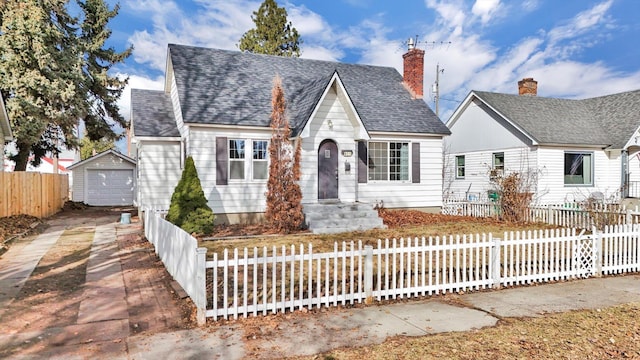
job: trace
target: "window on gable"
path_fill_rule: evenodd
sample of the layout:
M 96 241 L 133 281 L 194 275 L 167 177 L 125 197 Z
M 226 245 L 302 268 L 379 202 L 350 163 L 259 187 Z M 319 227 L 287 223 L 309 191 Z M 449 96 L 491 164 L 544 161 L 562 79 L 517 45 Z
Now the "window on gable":
M 564 185 L 593 185 L 593 153 L 577 152 L 565 152 L 564 157 Z
M 409 143 L 405 142 L 369 142 L 369 155 L 368 164 L 369 172 L 368 179 L 374 181 L 409 181 Z
M 465 156 L 463 155 L 458 155 L 460 156 L 456 156 L 456 160 L 455 164 L 456 170 L 456 178 L 459 179 L 464 179 L 465 175 Z
M 267 179 L 268 175 L 267 143 L 269 143 L 265 140 L 261 140 L 259 141 L 253 141 L 253 151 L 252 178 L 255 180 L 263 180 Z

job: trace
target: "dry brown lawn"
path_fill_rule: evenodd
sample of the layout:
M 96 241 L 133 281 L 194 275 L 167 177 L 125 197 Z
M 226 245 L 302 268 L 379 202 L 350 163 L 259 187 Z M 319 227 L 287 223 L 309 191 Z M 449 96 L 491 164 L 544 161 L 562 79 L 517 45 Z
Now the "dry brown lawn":
M 401 337 L 391 338 L 379 345 L 357 348 L 340 349 L 325 354 L 306 357 L 298 357 L 294 359 L 350 360 L 373 359 L 485 359 L 489 360 L 500 359 L 640 359 L 640 302 L 602 309 L 577 311 L 548 315 L 538 318 L 509 318 L 501 320 L 497 326 L 473 331 L 456 333 L 445 333 L 415 338 Z
M 225 248 L 231 250 L 238 248 L 241 252 L 247 247 L 250 256 L 256 247 L 260 252 L 265 245 L 269 250 L 274 246 L 278 248 L 285 246 L 289 248 L 293 245 L 299 250 L 300 245 L 306 246 L 311 243 L 315 252 L 332 252 L 336 241 L 341 248 L 341 242 L 357 242 L 361 240 L 363 245 L 376 245 L 378 240 L 438 236 L 491 233 L 496 236 L 501 236 L 506 231 L 517 231 L 543 229 L 551 228 L 545 224 L 521 224 L 509 223 L 491 219 L 432 214 L 409 210 L 392 210 L 382 209 L 380 214 L 388 228 L 366 231 L 335 234 L 313 234 L 306 232 L 299 232 L 291 234 L 271 234 L 267 227 L 258 225 L 250 226 L 226 226 L 217 228 L 208 240 L 200 240 L 200 246 L 207 248 L 210 256 L 214 253 L 222 254 Z

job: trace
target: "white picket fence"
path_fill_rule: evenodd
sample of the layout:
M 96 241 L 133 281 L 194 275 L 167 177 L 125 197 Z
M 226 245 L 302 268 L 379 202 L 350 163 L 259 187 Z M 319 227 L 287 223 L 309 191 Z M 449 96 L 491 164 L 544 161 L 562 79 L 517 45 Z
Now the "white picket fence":
M 590 229 L 595 225 L 604 223 L 613 224 L 632 224 L 640 222 L 640 212 L 638 208 L 632 209 L 604 204 L 598 206 L 591 211 L 583 210 L 578 204 L 570 203 L 571 204 L 552 205 L 554 204 L 542 205 L 531 204 L 527 211 L 525 220 L 529 222 L 538 222 L 563 227 L 583 229 Z M 441 210 L 442 214 L 449 215 L 477 217 L 494 217 L 500 214 L 500 209 L 497 203 L 489 202 L 445 201 Z
M 198 240 L 183 230 L 164 219 L 165 212 L 160 212 L 144 208 L 143 213 L 145 237 L 154 245 L 155 251 L 169 273 L 182 287 L 199 309 L 199 322 L 204 322 L 204 314 L 202 310 L 206 302 L 204 291 L 204 268 L 199 269 L 198 264 L 203 263 L 206 249 L 198 247 Z
M 640 225 L 608 227 L 603 231 L 588 235 L 567 229 L 505 233 L 502 238 L 495 238 L 488 234 L 384 240 L 371 245 L 353 241 L 334 244 L 334 251 L 327 253 L 315 253 L 312 245 L 301 246 L 225 250 L 221 255 L 214 253 L 211 259 L 206 260 L 206 249 L 198 248 L 194 238 L 154 214 L 145 218 L 145 232 L 169 271 L 185 289 L 198 308 L 198 320 L 202 324 L 207 316 L 213 320 L 271 314 L 282 312 L 359 303 L 426 296 L 451 292 L 467 291 L 586 277 L 596 275 L 635 272 L 640 271 Z

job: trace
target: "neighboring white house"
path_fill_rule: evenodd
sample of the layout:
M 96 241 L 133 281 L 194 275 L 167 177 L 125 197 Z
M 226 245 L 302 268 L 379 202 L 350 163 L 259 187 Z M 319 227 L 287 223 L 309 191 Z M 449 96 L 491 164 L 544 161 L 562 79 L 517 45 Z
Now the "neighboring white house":
M 4 99 L 0 93 L 0 158 L 4 159 L 4 148 L 5 144 L 12 141 L 13 137 L 11 128 L 7 112 L 5 106 Z M 3 165 L 0 171 L 4 171 L 4 165 Z
M 640 90 L 581 100 L 574 100 L 537 97 L 537 82 L 531 78 L 526 78 L 519 82 L 519 95 L 471 91 L 447 122 L 452 134 L 445 142 L 445 175 L 444 186 L 445 196 L 472 199 L 485 199 L 488 191 L 495 188 L 491 181 L 491 177 L 501 173 L 520 172 L 533 183 L 534 201 L 541 203 L 557 203 L 580 201 L 591 196 L 610 198 L 640 195 L 640 164 L 639 160 Z
M 292 130 L 292 141 L 302 141 L 301 184 L 304 204 L 332 201 L 370 203 L 383 202 L 386 207 L 403 208 L 440 209 L 442 202 L 442 139 L 450 132 L 422 99 L 423 87 L 424 51 L 413 48 L 404 55 L 404 79 L 394 68 L 281 57 L 169 44 L 164 91 L 132 90 L 132 135 L 138 166 L 138 200 L 141 207 L 168 208 L 186 156 L 193 157 L 206 197 L 219 222 L 253 221 L 266 210 L 265 196 L 268 173 L 268 144 L 270 137 L 271 92 L 274 78 L 280 75 L 287 102 L 288 117 Z
M 135 188 L 136 184 L 135 173 L 136 161 L 111 149 L 71 165 L 67 169 L 72 171 L 74 179 L 72 187 L 72 201 L 79 202 L 94 206 L 132 206 L 135 201 Z

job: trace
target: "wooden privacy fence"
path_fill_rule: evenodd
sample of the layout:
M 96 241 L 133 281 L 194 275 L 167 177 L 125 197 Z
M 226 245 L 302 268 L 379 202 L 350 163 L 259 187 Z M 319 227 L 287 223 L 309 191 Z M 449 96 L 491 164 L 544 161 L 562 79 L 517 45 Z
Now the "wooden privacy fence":
M 333 253 L 315 253 L 311 244 L 299 246 L 225 250 L 221 255 L 216 253 L 208 260 L 204 248 L 195 248 L 191 240 L 184 242 L 183 232 L 151 212 L 145 220 L 145 226 L 154 226 L 158 229 L 145 229 L 148 237 L 164 236 L 168 239 L 149 239 L 172 274 L 176 279 L 187 291 L 198 308 L 198 322 L 203 323 L 208 316 L 213 319 L 255 315 L 377 301 L 426 296 L 450 292 L 469 291 L 506 286 L 555 281 L 598 275 L 640 271 L 640 225 L 608 226 L 602 233 L 593 228 L 593 234 L 576 233 L 576 229 L 563 229 L 505 233 L 501 238 L 495 238 L 490 234 L 384 240 L 379 240 L 375 246 L 365 245 L 361 242 L 335 243 Z
M 33 172 L 0 172 L 0 217 L 23 214 L 34 216 L 41 218 L 51 216 L 60 211 L 68 199 L 69 189 L 69 183 L 67 174 L 48 174 Z

